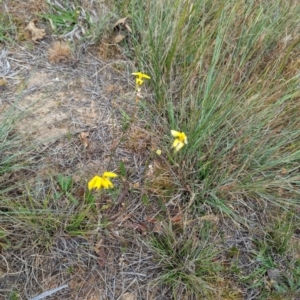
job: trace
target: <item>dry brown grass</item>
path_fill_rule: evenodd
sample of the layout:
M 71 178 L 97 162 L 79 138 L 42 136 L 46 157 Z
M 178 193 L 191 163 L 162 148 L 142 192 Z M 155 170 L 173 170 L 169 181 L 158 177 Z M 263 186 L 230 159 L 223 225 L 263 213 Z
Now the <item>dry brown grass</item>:
M 147 191 L 151 194 L 157 195 L 161 197 L 166 195 L 165 202 L 168 198 L 167 196 L 174 192 L 178 188 L 175 183 L 178 180 L 172 172 L 168 164 L 162 159 L 161 160 L 159 157 L 154 159 L 150 162 L 145 174 L 145 184 Z
M 126 147 L 139 154 L 145 153 L 146 150 L 149 150 L 154 147 L 151 144 L 153 143 L 151 139 L 151 133 L 144 129 L 137 126 L 131 126 L 130 130 L 128 133 L 128 140 L 126 143 Z
M 104 37 L 99 43 L 97 47 L 97 54 L 100 59 L 104 60 L 117 59 L 122 57 L 120 49 L 118 45 L 114 44 L 112 39 L 107 37 Z
M 27 21 L 35 17 L 37 13 L 45 12 L 47 9 L 48 3 L 47 5 L 47 0 L 26 0 L 28 1 L 20 0 L 12 0 L 14 1 L 9 1 L 6 6 L 7 7 L 9 12 L 15 16 L 17 16 L 21 18 L 25 21 Z
M 48 58 L 51 64 L 52 63 L 56 63 L 67 62 L 71 60 L 72 58 L 72 52 L 70 46 L 67 42 L 63 41 L 55 41 L 51 46 L 48 51 Z

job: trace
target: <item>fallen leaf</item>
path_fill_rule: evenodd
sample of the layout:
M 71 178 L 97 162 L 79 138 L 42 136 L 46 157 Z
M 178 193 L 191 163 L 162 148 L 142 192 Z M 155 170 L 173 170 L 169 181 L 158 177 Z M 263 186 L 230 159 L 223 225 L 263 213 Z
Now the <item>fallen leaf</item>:
M 105 252 L 104 247 L 101 247 L 98 251 L 97 256 L 98 254 L 98 262 L 100 266 L 105 266 L 106 262 L 106 260 L 107 256 Z
M 150 217 L 146 217 L 146 221 L 150 223 L 155 223 L 158 221 L 154 218 Z
M 123 294 L 121 299 L 124 300 L 136 300 L 137 298 L 135 294 L 127 292 L 128 293 Z
M 193 193 L 190 185 L 188 184 L 186 184 L 186 190 L 190 193 L 192 194 Z
M 209 215 L 205 215 L 199 218 L 199 219 L 203 221 L 203 220 L 210 221 L 217 223 L 219 222 L 219 219 L 216 215 L 212 214 L 207 214 Z
M 114 28 L 121 24 L 121 25 L 125 25 L 125 23 L 128 18 L 126 17 L 120 19 L 114 24 L 113 28 Z
M 125 38 L 125 36 L 121 34 L 118 34 L 118 35 L 114 37 L 114 43 L 118 44 L 119 43 Z
M 125 24 L 125 28 L 131 33 L 132 33 L 132 31 L 130 27 L 126 22 Z
M 228 184 L 220 187 L 219 189 L 221 192 L 225 192 L 233 190 L 235 187 L 235 183 L 231 183 L 233 184 Z
M 276 269 L 268 269 L 267 272 L 269 278 L 274 281 L 279 282 L 279 271 Z
M 44 29 L 40 29 L 35 26 L 35 22 L 37 22 L 34 20 L 32 21 L 30 21 L 26 28 L 27 29 L 31 32 L 33 42 L 34 41 L 36 41 L 42 39 L 45 35 L 45 31 Z
M 141 230 L 143 232 L 145 232 L 147 230 L 147 226 L 145 224 L 141 223 L 129 223 L 121 225 L 126 228 L 129 228 Z
M 153 230 L 153 232 L 157 233 L 161 233 L 162 231 L 162 227 L 161 223 L 157 222 L 154 227 Z
M 121 226 L 121 223 L 125 222 L 126 221 L 132 217 L 132 215 L 130 214 L 128 214 L 124 216 L 124 214 L 122 215 L 120 215 L 116 220 L 117 223 L 120 223 L 118 226 Z
M 175 217 L 171 218 L 171 222 L 174 223 L 179 222 L 181 219 L 181 215 L 176 215 L 178 216 L 173 216 Z
M 0 87 L 3 87 L 7 85 L 7 83 L 6 79 L 2 78 L 0 80 Z
M 102 244 L 102 239 L 101 239 L 95 244 L 94 249 L 94 250 L 98 257 L 98 262 L 100 266 L 105 266 L 107 258 L 107 253 L 106 255 L 105 250 Z
M 110 151 L 114 149 L 119 145 L 120 141 L 120 139 L 116 139 L 116 140 L 112 142 L 110 149 Z
M 85 192 L 84 188 L 80 187 L 78 187 L 75 192 L 75 194 L 77 197 L 82 199 L 84 196 Z
M 131 28 L 126 22 L 128 18 L 126 17 L 124 18 L 122 18 L 117 21 L 114 25 L 113 27 L 114 29 L 120 25 L 124 26 L 131 34 L 132 32 Z
M 83 132 L 79 134 L 79 137 L 81 141 L 85 148 L 87 148 L 89 145 L 88 136 L 89 138 L 89 132 Z

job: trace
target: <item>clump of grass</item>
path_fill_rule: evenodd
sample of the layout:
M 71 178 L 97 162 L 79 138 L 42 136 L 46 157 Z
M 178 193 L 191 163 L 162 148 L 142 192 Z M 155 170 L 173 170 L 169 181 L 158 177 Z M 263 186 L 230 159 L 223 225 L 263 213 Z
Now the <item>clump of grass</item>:
M 17 33 L 16 27 L 14 23 L 10 14 L 8 14 L 0 13 L 0 43 L 7 42 L 12 43 L 14 37 Z M 1 8 L 1 3 L 0 6 Z
M 256 267 L 249 275 L 242 278 L 242 281 L 249 282 L 251 287 L 260 288 L 261 294 L 270 295 L 275 298 L 276 297 L 291 298 L 299 295 L 299 284 L 300 280 L 299 267 L 299 260 L 295 254 L 299 252 L 299 246 L 293 245 L 293 235 L 299 221 L 290 213 L 285 213 L 280 218 L 277 216 L 273 216 L 273 225 L 271 219 L 266 226 L 266 231 L 262 237 L 255 240 L 256 249 L 253 252 L 253 259 L 256 263 Z
M 213 238 L 210 236 L 213 232 L 209 229 L 210 225 L 205 222 L 196 229 L 184 227 L 168 224 L 164 224 L 159 233 L 155 233 L 150 240 L 149 247 L 153 251 L 159 270 L 159 274 L 155 280 L 155 284 L 162 285 L 166 284 L 171 287 L 172 293 L 174 299 L 181 299 L 187 296 L 196 298 L 201 296 L 207 298 L 216 294 L 216 284 L 219 276 L 220 279 L 221 264 L 218 261 L 219 249 L 213 246 Z
M 84 5 L 79 1 L 53 1 L 55 2 L 48 1 L 48 13 L 42 14 L 39 16 L 49 21 L 51 28 L 55 34 L 63 36 L 70 40 L 79 39 L 83 39 L 92 43 L 97 42 L 108 25 L 110 14 L 99 16 L 103 4 L 85 3 Z
M 0 118 L 0 134 L 1 138 L 0 145 L 0 178 L 2 179 L 0 182 L 1 189 L 0 192 L 8 191 L 14 184 L 14 180 L 9 179 L 13 172 L 16 172 L 26 168 L 29 164 L 32 157 L 30 157 L 29 152 L 33 150 L 33 147 L 25 145 L 23 135 L 19 134 L 16 128 L 18 123 L 22 118 L 22 114 L 17 113 L 14 109 L 7 109 L 4 111 L 2 111 L 2 115 Z
M 22 247 L 26 248 L 31 243 L 38 253 L 42 249 L 51 249 L 57 233 L 62 232 L 71 236 L 84 236 L 97 222 L 97 212 L 95 206 L 95 199 L 90 193 L 86 193 L 79 196 L 76 194 L 79 187 L 74 187 L 72 177 L 59 174 L 54 177 L 50 176 L 46 179 L 42 179 L 36 178 L 29 183 L 23 183 L 26 188 L 20 196 L 16 193 L 6 194 L 0 197 L 1 205 L 0 213 L 1 217 L 0 227 L 2 234 L 0 237 L 0 246 L 2 242 L 4 248 L 13 251 Z M 10 200 L 13 194 L 14 201 Z
M 279 217 L 276 217 L 272 225 L 268 224 L 269 226 L 269 230 L 267 230 L 266 239 L 267 243 L 269 244 L 269 248 L 276 254 L 283 255 L 288 252 L 291 239 L 293 236 L 295 230 L 295 226 L 297 223 L 297 217 L 290 213 L 284 214 Z
M 80 12 L 79 8 L 74 5 L 67 7 L 61 5 L 57 5 L 49 3 L 49 7 L 50 7 L 52 13 L 42 15 L 42 17 L 48 19 L 51 25 L 51 26 L 55 33 L 64 33 L 71 32 L 75 27 L 77 25 Z
M 176 157 L 167 157 L 171 169 L 177 176 L 177 189 L 171 189 L 175 200 L 194 217 L 204 213 L 207 206 L 216 214 L 229 217 L 252 228 L 261 236 L 267 237 L 263 247 L 257 246 L 260 250 L 252 249 L 257 255 L 259 263 L 246 289 L 249 295 L 253 293 L 259 296 L 272 297 L 280 294 L 280 288 L 271 287 L 267 288 L 263 285 L 268 268 L 278 268 L 283 272 L 284 266 L 276 258 L 286 252 L 293 232 L 289 224 L 282 220 L 283 212 L 293 214 L 300 205 L 299 199 L 300 189 L 298 172 L 300 131 L 298 117 L 300 110 L 299 74 L 297 60 L 299 54 L 298 17 L 300 10 L 297 0 L 287 3 L 280 1 L 202 1 L 146 1 L 142 4 L 134 0 L 116 4 L 131 17 L 133 34 L 131 51 L 139 68 L 150 74 L 153 93 L 152 101 L 147 102 L 153 113 L 151 128 L 160 132 L 161 143 L 166 142 L 170 129 L 182 130 L 187 135 L 188 143 Z M 266 211 L 271 214 L 276 211 L 277 225 L 272 228 L 263 221 Z M 295 292 L 296 276 L 292 275 L 294 284 L 284 285 L 285 295 Z M 174 239 L 169 244 L 174 246 L 178 242 Z M 258 218 L 254 220 L 249 215 L 254 215 Z M 165 147 L 162 152 L 171 151 Z M 160 249 L 156 246 L 156 251 L 161 254 Z
M 194 208 L 205 202 L 229 214 L 236 214 L 241 205 L 254 209 L 264 205 L 279 206 L 289 209 L 299 204 L 299 179 L 296 171 L 300 153 L 298 149 L 300 134 L 296 112 L 300 111 L 299 100 L 298 78 L 286 76 L 285 70 L 288 66 L 288 62 L 298 51 L 296 12 L 299 8 L 296 2 L 286 6 L 281 0 L 270 3 L 263 1 L 251 1 L 246 3 L 237 0 L 232 2 L 200 1 L 151 2 L 147 0 L 143 7 L 136 1 L 130 1 L 127 7 L 131 15 L 136 39 L 134 46 L 137 62 L 142 68 L 150 73 L 155 96 L 155 113 L 159 112 L 162 116 L 161 123 L 165 124 L 166 132 L 171 128 L 180 128 L 188 135 L 189 144 L 182 152 L 181 159 L 185 161 L 185 166 L 179 172 L 184 175 L 183 182 L 189 182 L 197 193 Z
M 256 294 L 262 299 L 268 297 L 268 299 L 291 299 L 299 295 L 299 284 L 300 280 L 299 267 L 299 260 L 294 258 L 288 250 L 280 254 L 276 253 L 277 250 L 273 248 L 273 244 L 268 244 L 272 241 L 266 239 L 255 241 L 256 246 L 256 250 L 252 251 L 252 260 L 253 270 L 247 275 L 243 275 L 243 270 L 240 275 L 239 282 L 245 285 L 248 292 L 252 291 L 256 291 Z

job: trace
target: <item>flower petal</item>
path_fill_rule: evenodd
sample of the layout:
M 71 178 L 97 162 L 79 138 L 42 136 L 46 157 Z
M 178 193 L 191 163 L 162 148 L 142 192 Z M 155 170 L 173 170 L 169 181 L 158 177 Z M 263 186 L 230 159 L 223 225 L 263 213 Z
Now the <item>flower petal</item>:
M 119 176 L 115 173 L 111 172 L 104 172 L 102 176 L 103 177 L 105 177 L 114 178 Z
M 132 74 L 132 75 L 140 77 L 142 77 L 143 74 L 140 72 L 135 72 L 133 73 Z
M 142 81 L 143 78 L 147 79 L 151 79 L 151 77 L 146 74 L 145 74 L 141 72 L 135 72 L 133 73 L 132 74 L 132 75 L 137 76 L 136 81 L 137 84 L 140 85 L 143 83 L 143 79 Z
M 109 180 L 108 181 L 109 188 L 113 188 L 114 187 L 113 183 Z
M 88 183 L 88 189 L 90 190 L 96 188 L 96 189 L 100 189 L 102 185 L 102 178 L 96 175 L 96 176 L 93 177 Z
M 187 144 L 187 137 L 183 131 L 181 134 L 180 140 L 186 144 Z
M 102 180 L 102 184 L 105 189 L 113 188 L 113 185 L 111 181 L 107 178 L 103 178 Z
M 176 147 L 175 150 L 177 153 L 184 145 L 184 143 L 179 141 L 179 142 Z
M 179 137 L 180 136 L 180 132 L 173 130 L 171 130 L 171 135 L 174 137 Z
M 151 77 L 146 74 L 141 73 L 141 77 L 147 79 L 151 79 Z
M 178 139 L 175 139 L 172 145 L 172 148 L 176 148 L 177 146 L 180 142 Z
M 144 81 L 140 78 L 137 77 L 136 80 L 136 84 L 138 85 L 142 85 Z

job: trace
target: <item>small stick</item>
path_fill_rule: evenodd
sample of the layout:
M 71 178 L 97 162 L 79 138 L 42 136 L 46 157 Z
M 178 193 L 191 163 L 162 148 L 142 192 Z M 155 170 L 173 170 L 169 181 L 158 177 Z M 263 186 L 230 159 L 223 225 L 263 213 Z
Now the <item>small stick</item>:
M 35 297 L 29 300 L 40 300 L 57 292 L 63 289 L 68 287 L 68 285 L 63 285 L 63 286 L 47 291 L 43 293 L 38 296 Z
M 124 184 L 124 189 L 120 195 L 118 197 L 116 202 L 117 204 L 121 204 L 121 203 L 123 200 L 127 195 L 129 191 L 129 187 L 128 184 Z

